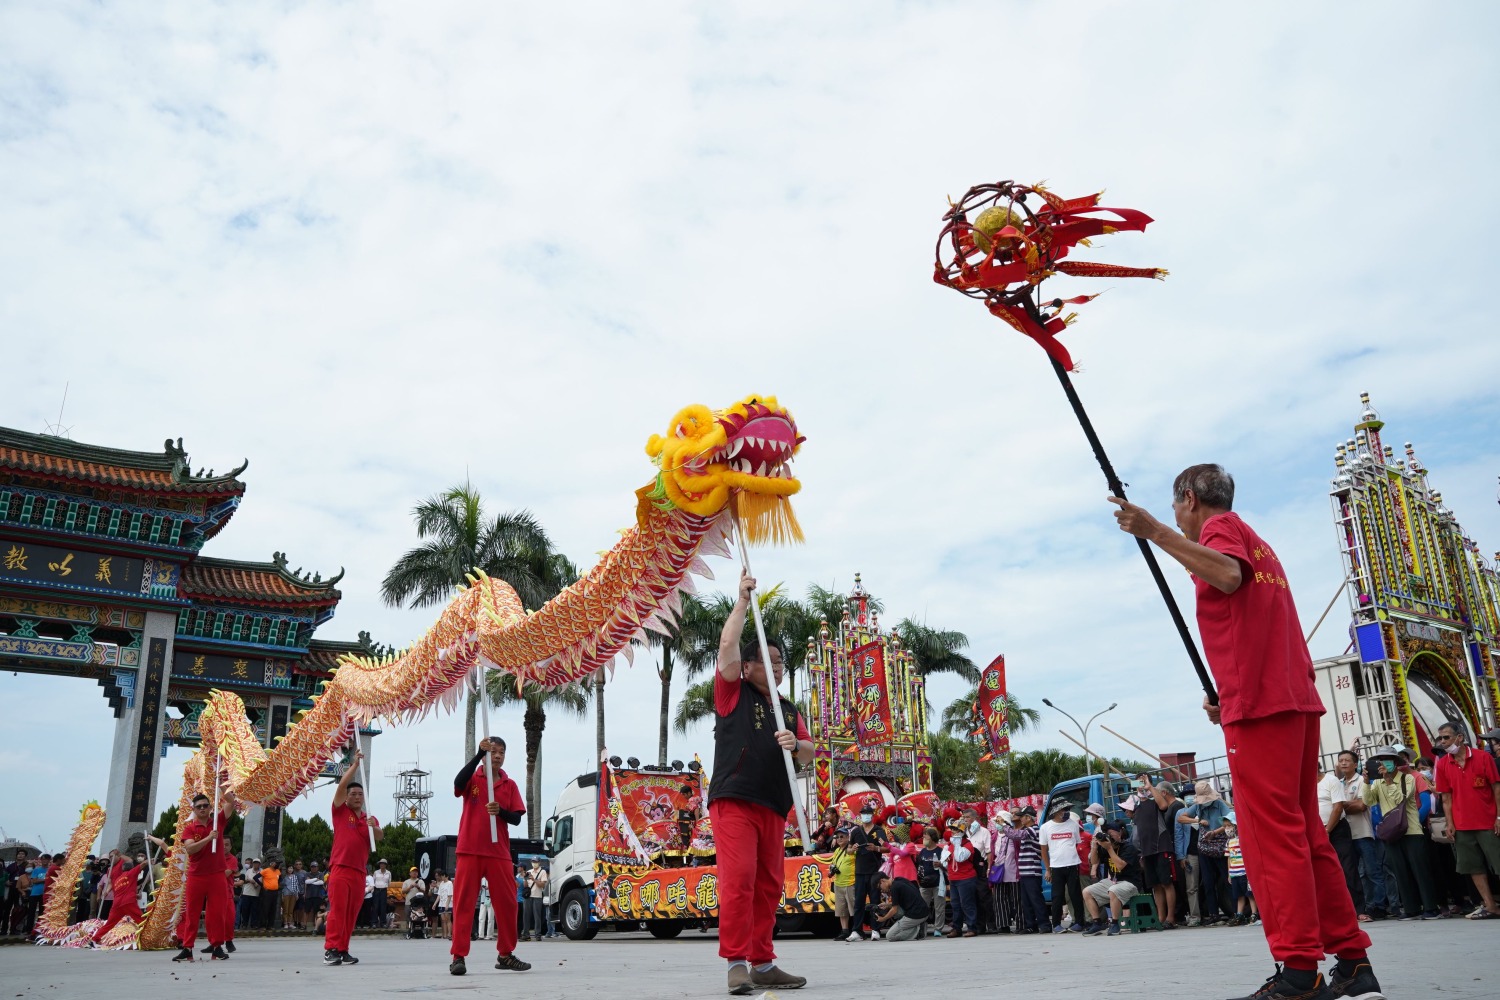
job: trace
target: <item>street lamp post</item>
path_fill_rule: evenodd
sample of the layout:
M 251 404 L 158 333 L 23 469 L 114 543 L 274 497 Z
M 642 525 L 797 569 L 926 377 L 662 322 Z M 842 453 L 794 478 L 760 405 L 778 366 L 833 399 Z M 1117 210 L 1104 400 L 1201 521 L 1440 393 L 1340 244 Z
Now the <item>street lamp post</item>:
M 1057 711 L 1069 719 L 1080 731 L 1085 754 L 1085 762 L 1087 770 L 1087 777 L 1092 779 L 1092 755 L 1088 748 L 1087 735 L 1089 726 L 1102 715 L 1116 708 L 1118 703 L 1113 703 L 1093 715 L 1086 724 L 1081 724 L 1069 713 L 1055 705 L 1048 698 L 1042 698 L 1043 704 Z M 1105 794 L 1109 794 L 1107 788 Z

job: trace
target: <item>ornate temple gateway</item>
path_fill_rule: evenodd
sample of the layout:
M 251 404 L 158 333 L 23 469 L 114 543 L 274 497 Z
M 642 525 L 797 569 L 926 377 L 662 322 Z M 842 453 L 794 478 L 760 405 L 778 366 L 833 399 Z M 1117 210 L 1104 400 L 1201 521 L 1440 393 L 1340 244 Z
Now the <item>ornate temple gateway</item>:
M 116 721 L 106 806 L 105 847 L 124 846 L 129 834 L 153 825 L 157 769 L 166 745 L 198 746 L 197 720 L 210 688 L 236 690 L 257 733 L 267 745 L 278 738 L 343 652 L 374 653 L 367 634 L 355 643 L 313 639 L 314 631 L 332 616 L 339 601 L 338 579 L 290 569 L 282 552 L 265 563 L 203 557 L 200 550 L 225 527 L 245 495 L 244 464 L 224 474 L 193 472 L 181 443 L 168 440 L 161 452 L 133 452 L 76 443 L 66 439 L 0 428 L 0 670 L 90 678 L 98 683 Z M 253 857 L 280 840 L 280 810 L 253 809 L 246 817 L 244 852 Z
M 1468 723 L 1471 736 L 1494 727 L 1500 710 L 1500 572 L 1482 557 L 1477 543 L 1466 535 L 1407 442 L 1403 460 L 1380 438 L 1384 423 L 1362 393 L 1363 410 L 1353 436 L 1337 446 L 1331 499 L 1351 604 L 1353 653 L 1317 662 L 1317 680 L 1326 708 L 1321 742 L 1325 753 L 1350 746 L 1357 736 L 1364 747 L 1400 743 L 1430 756 L 1432 736 L 1440 722 L 1456 718 Z

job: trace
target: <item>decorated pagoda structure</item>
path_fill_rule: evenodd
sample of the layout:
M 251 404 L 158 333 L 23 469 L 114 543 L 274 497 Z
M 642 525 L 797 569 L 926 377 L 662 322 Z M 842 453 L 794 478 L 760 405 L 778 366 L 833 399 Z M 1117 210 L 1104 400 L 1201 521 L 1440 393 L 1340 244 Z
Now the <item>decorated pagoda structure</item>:
M 903 648 L 898 634 L 884 632 L 858 573 L 841 619 L 834 628 L 825 620 L 807 647 L 809 716 L 815 751 L 813 766 L 815 808 L 819 813 L 851 793 L 884 790 L 887 803 L 931 787 L 931 754 L 927 739 L 927 707 L 924 678 L 916 672 L 913 655 Z
M 124 847 L 130 835 L 154 824 L 158 769 L 167 745 L 198 746 L 197 720 L 211 688 L 234 689 L 245 701 L 248 718 L 265 745 L 273 745 L 344 652 L 376 652 L 366 633 L 356 642 L 330 642 L 312 636 L 336 612 L 339 578 L 290 569 L 282 552 L 261 563 L 202 556 L 202 548 L 226 526 L 244 497 L 246 462 L 225 473 L 193 471 L 180 439 L 157 452 L 128 451 L 78 443 L 62 438 L 0 427 L 0 669 L 94 679 L 115 719 L 103 844 Z M 244 853 L 254 857 L 280 840 L 280 811 L 256 808 L 246 816 Z
M 1471 737 L 1495 726 L 1500 712 L 1500 577 L 1495 564 L 1487 561 L 1433 486 L 1411 443 L 1405 443 L 1403 459 L 1382 438 L 1385 425 L 1364 393 L 1354 436 L 1336 446 L 1332 507 L 1350 602 L 1353 654 L 1318 662 L 1318 681 L 1327 711 L 1321 740 L 1325 749 L 1349 747 L 1357 736 L 1364 746 L 1402 744 L 1428 756 L 1436 726 L 1451 719 L 1467 722 Z

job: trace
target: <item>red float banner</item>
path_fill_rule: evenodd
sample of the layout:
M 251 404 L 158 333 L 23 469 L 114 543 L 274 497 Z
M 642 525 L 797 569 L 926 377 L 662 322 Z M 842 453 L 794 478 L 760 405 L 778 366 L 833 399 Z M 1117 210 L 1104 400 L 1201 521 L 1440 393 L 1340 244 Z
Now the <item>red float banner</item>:
M 1010 752 L 1006 703 L 1005 659 L 1001 653 L 988 665 L 981 674 L 975 706 L 975 712 L 979 719 L 979 730 L 984 735 L 988 748 L 986 759 Z
M 860 746 L 871 746 L 889 743 L 894 739 L 894 728 L 888 691 L 883 642 L 871 642 L 852 650 L 851 659 L 854 666 L 856 713 L 856 738 Z
M 639 920 L 719 917 L 719 873 L 716 866 L 630 868 L 604 865 L 599 868 L 596 884 L 596 913 L 601 920 Z M 777 911 L 788 914 L 830 912 L 833 906 L 832 874 L 826 856 L 785 857 L 783 890 Z
M 614 864 L 642 864 L 670 857 L 712 854 L 711 842 L 705 849 L 694 849 L 701 826 L 706 834 L 707 820 L 700 807 L 703 797 L 701 774 L 664 774 L 632 769 L 614 769 L 602 763 L 599 785 L 596 852 L 600 859 Z M 693 817 L 690 824 L 683 822 L 684 815 Z

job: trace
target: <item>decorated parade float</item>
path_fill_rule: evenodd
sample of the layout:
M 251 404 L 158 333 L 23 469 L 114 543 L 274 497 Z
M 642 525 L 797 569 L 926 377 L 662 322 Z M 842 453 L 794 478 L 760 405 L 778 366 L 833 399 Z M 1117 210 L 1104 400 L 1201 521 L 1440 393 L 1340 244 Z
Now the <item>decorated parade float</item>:
M 1486 560 L 1433 486 L 1411 443 L 1405 443 L 1403 459 L 1382 438 L 1384 424 L 1365 393 L 1353 436 L 1337 445 L 1331 499 L 1351 615 L 1350 652 L 1315 663 L 1318 684 L 1326 709 L 1319 747 L 1325 756 L 1357 744 L 1363 750 L 1401 745 L 1430 757 L 1437 725 L 1453 719 L 1468 724 L 1470 738 L 1495 727 L 1500 713 L 1500 572 Z
M 590 938 L 603 926 L 645 926 L 658 937 L 673 937 L 691 924 L 715 920 L 719 914 L 712 825 L 704 804 L 711 778 L 698 761 L 659 766 L 611 757 L 596 772 L 580 776 L 565 787 L 548 825 L 547 840 L 562 904 L 561 927 L 571 938 Z M 836 625 L 825 621 L 807 647 L 806 672 L 809 687 L 802 703 L 815 750 L 814 762 L 799 774 L 797 793 L 809 815 L 817 818 L 832 806 L 848 824 L 865 805 L 873 808 L 895 838 L 904 840 L 933 820 L 939 805 L 932 791 L 925 684 L 896 633 L 883 631 L 858 574 L 845 613 Z M 794 816 L 788 815 L 780 930 L 830 932 L 836 927 L 828 857 L 805 850 Z

